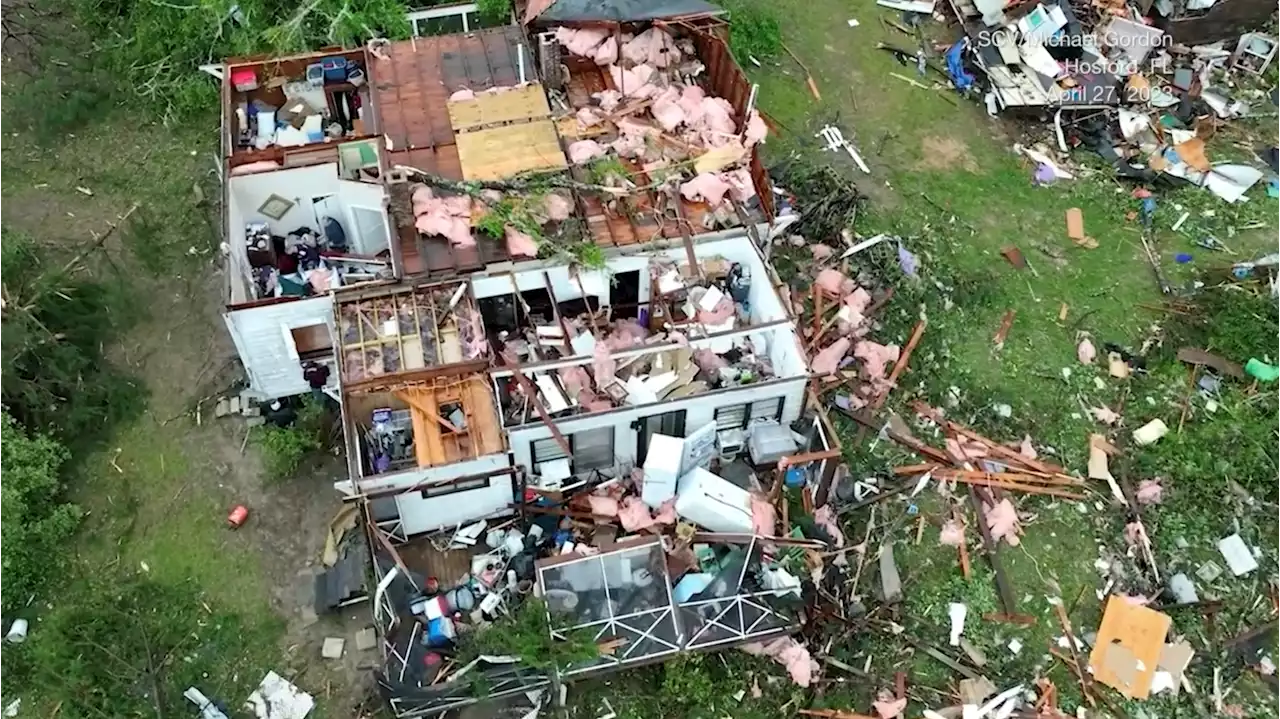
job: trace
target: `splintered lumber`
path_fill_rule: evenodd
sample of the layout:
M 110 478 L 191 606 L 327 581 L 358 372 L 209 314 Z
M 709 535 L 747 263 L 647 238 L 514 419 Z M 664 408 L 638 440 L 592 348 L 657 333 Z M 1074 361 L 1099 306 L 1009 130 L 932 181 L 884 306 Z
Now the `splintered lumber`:
M 1033 494 L 1038 494 L 1076 500 L 1084 499 L 1084 495 L 1044 486 L 1020 484 L 1015 482 L 956 475 L 950 476 L 938 476 L 937 479 L 947 479 L 970 485 L 990 487 Z
M 805 716 L 817 717 L 821 719 L 877 719 L 874 717 L 856 713 L 837 710 L 821 710 L 799 709 L 796 713 Z
M 947 468 L 940 468 L 933 470 L 934 477 L 964 481 L 970 479 L 983 479 L 1052 486 L 1070 486 L 1083 487 L 1087 483 L 1082 479 L 1063 475 L 1049 476 L 1015 471 L 995 472 Z
M 1073 670 L 1080 682 L 1083 694 L 1091 707 L 1095 704 L 1076 646 L 1076 642 L 1069 617 L 1065 608 L 1060 600 L 1053 604 L 1058 620 L 1067 638 L 1072 662 L 1075 666 Z
M 906 367 L 915 348 L 919 342 L 927 325 L 927 321 L 923 319 L 917 322 L 909 339 L 894 366 L 888 378 L 885 391 L 879 394 L 875 399 L 873 408 L 878 410 L 884 403 L 891 389 L 896 386 L 896 382 Z
M 937 410 L 922 402 L 916 401 L 912 406 L 919 415 L 928 418 L 948 430 L 956 434 L 984 444 L 991 452 L 1009 463 L 1027 467 L 1046 474 L 1055 475 L 1065 475 L 1064 469 L 1058 466 L 1035 459 L 1028 458 L 1017 451 L 990 439 L 958 423 L 944 418 Z

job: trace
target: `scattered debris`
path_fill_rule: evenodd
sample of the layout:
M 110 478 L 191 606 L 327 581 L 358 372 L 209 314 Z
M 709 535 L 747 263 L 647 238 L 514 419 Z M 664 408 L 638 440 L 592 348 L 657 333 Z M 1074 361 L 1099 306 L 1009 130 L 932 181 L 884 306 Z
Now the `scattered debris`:
M 1258 565 L 1253 553 L 1238 533 L 1224 538 L 1218 542 L 1218 548 L 1232 573 L 1237 577 L 1246 575 L 1256 570 Z

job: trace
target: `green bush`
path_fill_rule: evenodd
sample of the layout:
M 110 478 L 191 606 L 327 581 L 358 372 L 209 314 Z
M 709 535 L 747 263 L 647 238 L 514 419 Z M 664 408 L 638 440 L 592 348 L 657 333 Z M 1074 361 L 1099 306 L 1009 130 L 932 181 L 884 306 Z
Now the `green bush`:
M 6 292 L 3 323 L 0 328 L 4 348 L 0 386 L 7 411 L 27 430 L 49 433 L 75 451 L 103 438 L 118 421 L 136 416 L 145 404 L 145 393 L 141 386 L 106 360 L 104 350 L 119 332 L 140 315 L 139 299 L 126 282 L 117 278 L 91 279 L 66 268 L 65 262 L 47 257 L 28 236 L 5 230 L 0 241 L 0 268 Z
M 61 545 L 75 530 L 81 515 L 79 508 L 61 500 L 62 486 L 60 471 L 69 454 L 59 442 L 45 435 L 26 433 L 6 411 L 0 418 L 0 464 L 3 468 L 3 481 L 0 485 L 0 540 L 4 547 L 2 562 L 4 579 L 3 610 L 6 615 L 23 607 L 31 596 L 38 595 L 60 565 L 65 553 Z
M 286 427 L 279 427 L 268 425 L 258 428 L 255 433 L 255 441 L 260 449 L 265 471 L 270 479 L 281 480 L 293 477 L 301 467 L 304 461 L 310 454 L 319 450 L 322 446 L 318 436 L 296 424 Z
M 510 0 L 476 0 L 477 11 L 482 22 L 488 26 L 494 26 L 510 23 L 512 9 Z
M 266 474 L 271 480 L 284 480 L 294 477 L 309 456 L 328 447 L 334 424 L 335 418 L 325 403 L 308 396 L 304 396 L 295 421 L 287 427 L 265 425 L 255 430 L 254 439 L 261 452 Z

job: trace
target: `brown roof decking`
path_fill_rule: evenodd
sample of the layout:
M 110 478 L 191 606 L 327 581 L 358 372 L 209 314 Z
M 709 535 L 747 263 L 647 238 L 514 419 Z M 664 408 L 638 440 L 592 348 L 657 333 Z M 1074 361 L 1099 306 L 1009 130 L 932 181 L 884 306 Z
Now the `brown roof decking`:
M 517 47 L 525 42 L 519 27 L 506 26 L 465 34 L 423 37 L 391 43 L 385 50 L 386 59 L 376 57 L 372 62 L 374 101 L 378 107 L 383 131 L 391 143 L 392 163 L 410 164 L 402 159 L 409 153 L 422 148 L 441 148 L 456 144 L 447 104 L 450 95 L 460 89 L 482 90 L 500 86 L 513 86 L 519 83 Z M 536 79 L 532 62 L 526 61 L 526 70 L 530 79 Z M 449 179 L 462 179 L 459 167 Z M 441 173 L 450 166 L 446 162 Z
M 519 81 L 517 46 L 525 42 L 521 30 L 513 25 L 465 34 L 423 37 L 391 43 L 372 63 L 373 93 L 381 126 L 390 143 L 389 165 L 404 165 L 453 180 L 465 179 L 449 111 L 448 96 L 460 89 L 482 90 L 500 86 L 515 86 Z M 483 268 L 487 263 L 509 260 L 504 243 L 483 241 L 471 248 L 453 248 L 445 238 L 421 236 L 413 226 L 412 212 L 396 215 L 396 229 L 400 247 L 402 271 L 405 275 L 450 276 Z M 526 57 L 527 79 L 537 79 L 534 64 Z M 393 207 L 397 204 L 393 188 Z
M 453 180 L 490 176 L 467 171 L 460 153 L 453 121 L 459 119 L 459 107 L 451 108 L 447 98 L 456 90 L 515 86 L 519 81 L 517 46 L 526 42 L 519 27 L 508 26 L 464 34 L 418 38 L 389 44 L 382 58 L 372 58 L 373 95 L 380 124 L 390 143 L 389 165 L 404 165 Z M 673 204 L 653 193 L 634 198 L 627 213 L 608 212 L 599 198 L 579 195 L 578 210 L 596 244 L 607 247 L 645 243 L 657 238 L 672 239 L 707 233 L 703 220 L 711 208 L 704 203 L 687 201 L 678 196 Z M 442 237 L 424 237 L 414 228 L 412 212 L 395 212 L 403 275 L 445 277 L 483 269 L 487 264 L 510 261 L 504 242 L 480 238 L 475 247 L 453 247 Z M 731 101 L 741 122 L 751 86 L 729 54 L 721 38 L 706 31 L 694 33 L 700 56 L 708 66 L 707 91 Z M 591 93 L 613 87 L 612 78 L 594 63 L 580 58 L 565 58 L 571 74 L 567 89 L 571 106 L 589 105 Z M 767 217 L 773 213 L 769 181 L 757 155 L 753 150 L 750 170 Z M 399 203 L 393 188 L 393 207 L 409 208 L 408 185 L 401 185 Z M 636 163 L 628 163 L 637 186 L 652 182 Z M 526 55 L 526 80 L 536 81 L 535 63 Z M 582 169 L 570 169 L 579 180 L 586 179 Z M 508 126 L 478 132 L 511 132 Z M 469 128 L 476 119 L 461 117 Z M 562 145 L 572 140 L 562 131 Z

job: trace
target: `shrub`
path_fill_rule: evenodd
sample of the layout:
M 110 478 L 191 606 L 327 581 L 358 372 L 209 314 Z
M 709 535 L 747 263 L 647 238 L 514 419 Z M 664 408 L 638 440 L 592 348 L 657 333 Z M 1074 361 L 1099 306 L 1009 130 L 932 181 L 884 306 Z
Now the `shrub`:
M 269 479 L 284 480 L 295 476 L 309 455 L 327 448 L 332 431 L 334 418 L 325 403 L 316 400 L 309 396 L 304 396 L 295 421 L 287 427 L 264 425 L 256 431 L 255 441 L 261 450 L 265 470 Z
M 293 477 L 298 471 L 309 454 L 319 450 L 322 446 L 316 434 L 306 431 L 296 423 L 288 427 L 264 426 L 258 429 L 255 434 L 255 440 L 261 451 L 265 471 L 270 479 L 281 480 Z
M 2 563 L 4 580 L 3 610 L 6 615 L 23 607 L 32 595 L 37 595 L 61 563 L 64 552 L 60 544 L 73 533 L 81 516 L 79 508 L 60 499 L 62 487 L 60 471 L 69 454 L 61 444 L 46 435 L 26 433 L 6 411 L 0 418 L 0 461 L 4 474 L 0 489 L 0 542 L 4 547 Z
M 477 0 L 477 11 L 483 24 L 491 26 L 501 25 L 509 22 L 512 10 L 510 0 Z

